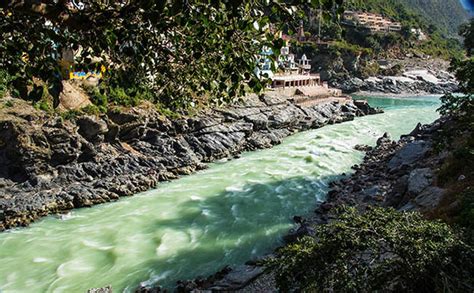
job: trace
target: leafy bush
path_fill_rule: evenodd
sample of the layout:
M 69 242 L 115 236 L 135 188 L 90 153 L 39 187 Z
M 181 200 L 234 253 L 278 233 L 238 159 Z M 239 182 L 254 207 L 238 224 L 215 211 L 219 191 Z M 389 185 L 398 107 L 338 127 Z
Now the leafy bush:
M 61 117 L 66 120 L 70 120 L 74 119 L 82 114 L 80 110 L 76 110 L 72 109 L 73 110 L 69 110 L 65 112 L 63 112 L 61 113 Z
M 100 109 L 104 112 L 106 111 L 108 104 L 108 98 L 106 94 L 106 90 L 103 86 L 101 87 L 93 88 L 93 89 L 89 91 L 89 94 L 91 102 Z
M 339 50 L 343 50 L 354 53 L 360 53 L 370 54 L 374 51 L 373 50 L 369 48 L 365 48 L 360 46 L 356 44 L 352 44 L 344 40 L 340 41 L 337 41 L 332 44 L 333 47 Z
M 32 91 L 31 91 L 29 95 L 29 99 L 30 99 L 34 102 L 33 105 L 36 109 L 42 110 L 48 112 L 52 112 L 54 108 L 54 100 L 52 96 L 50 94 L 47 85 L 43 83 L 43 84 L 38 85 L 34 85 L 34 87 Z
M 338 219 L 328 224 L 316 226 L 316 237 L 306 237 L 294 244 L 285 247 L 280 250 L 277 258 L 271 262 L 275 267 L 277 285 L 281 291 L 344 292 L 466 292 L 474 287 L 474 249 L 462 241 L 459 235 L 444 223 L 425 220 L 419 213 L 400 213 L 392 209 L 372 208 L 361 214 L 354 208 L 343 208 Z
M 9 100 L 5 102 L 4 105 L 5 107 L 9 107 L 9 108 L 14 106 L 14 104 L 12 100 Z
M 94 105 L 98 107 L 101 112 L 106 112 L 109 104 L 113 105 L 124 106 L 137 106 L 142 101 L 149 101 L 153 103 L 160 104 L 158 100 L 156 100 L 154 95 L 152 94 L 150 90 L 144 87 L 133 87 L 125 88 L 118 85 L 110 85 L 103 83 L 97 87 L 89 89 L 89 93 L 91 101 Z
M 35 5 L 22 1 L 0 1 L 0 66 L 11 74 L 20 76 L 24 83 L 19 86 L 24 94 L 27 81 L 37 78 L 49 84 L 61 85 L 61 69 L 57 61 L 65 48 L 81 49 L 81 53 L 75 57 L 77 63 L 86 68 L 98 61 L 108 69 L 108 74 L 114 75 L 121 80 L 119 88 L 114 84 L 110 84 L 111 89 L 107 96 L 110 102 L 133 105 L 143 97 L 123 89 L 144 87 L 149 90 L 147 94 L 153 93 L 153 100 L 175 108 L 183 107 L 204 96 L 214 103 L 230 102 L 249 91 L 260 92 L 265 88 L 267 80 L 261 80 L 255 73 L 258 55 L 263 47 L 272 48 L 275 59 L 284 42 L 268 30 L 271 25 L 280 30 L 299 13 L 310 8 L 321 8 L 323 14 L 332 16 L 341 10 L 342 1 L 328 0 L 310 1 L 116 1 L 90 0 L 84 1 L 82 9 L 71 9 L 69 1 L 42 1 L 42 5 Z
M 11 82 L 13 81 L 13 77 L 10 75 L 4 70 L 0 70 L 0 98 L 6 95 L 9 90 L 10 90 L 11 86 Z
M 466 237 L 469 244 L 474 245 L 474 190 L 466 190 L 461 196 L 461 210 L 457 222 L 460 226 L 464 228 L 466 232 Z
M 403 66 L 400 64 L 396 64 L 392 66 L 383 70 L 382 69 L 382 74 L 388 76 L 398 76 L 402 75 L 403 71 Z
M 105 112 L 105 108 L 99 107 L 95 105 L 89 105 L 87 106 L 82 108 L 81 111 L 83 113 L 90 115 L 99 115 L 101 113 Z
M 471 55 L 474 50 L 474 42 L 468 38 L 474 36 L 474 17 L 470 23 L 464 26 L 461 30 L 461 36 L 465 37 L 464 45 L 466 50 L 467 58 L 462 59 L 453 59 L 451 63 L 451 70 L 455 72 L 456 77 L 459 82 L 460 90 L 463 96 L 448 94 L 441 98 L 442 106 L 438 109 L 442 115 L 448 114 L 461 117 L 466 123 L 474 124 L 474 56 Z
M 380 71 L 380 67 L 378 63 L 376 62 L 368 62 L 362 66 L 361 67 L 359 70 L 359 76 L 364 79 L 369 77 L 372 76 L 376 76 Z

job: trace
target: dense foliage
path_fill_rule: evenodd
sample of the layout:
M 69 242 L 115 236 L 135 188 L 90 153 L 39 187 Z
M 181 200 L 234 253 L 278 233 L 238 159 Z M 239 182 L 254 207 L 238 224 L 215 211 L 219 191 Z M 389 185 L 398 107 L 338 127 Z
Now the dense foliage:
M 121 87 L 128 97 L 124 100 L 142 99 L 142 95 L 156 103 L 162 103 L 172 108 L 176 108 L 202 101 L 224 102 L 241 95 L 248 89 L 258 92 L 266 85 L 254 73 L 258 53 L 266 46 L 278 52 L 283 43 L 269 29 L 270 22 L 278 29 L 278 25 L 297 14 L 300 9 L 317 5 L 328 13 L 342 4 L 342 0 L 290 1 L 159 1 L 134 0 L 112 1 L 94 0 L 82 1 L 80 7 L 72 5 L 70 1 L 55 1 L 51 0 L 33 1 L 10 0 L 0 2 L 0 67 L 5 69 L 13 78 L 12 83 L 19 97 L 27 97 L 30 93 L 31 80 L 37 78 L 47 83 L 49 93 L 57 96 L 61 89 L 61 77 L 58 60 L 64 49 L 71 48 L 81 52 L 76 61 L 88 70 L 96 69 L 98 64 L 108 67 L 106 85 L 101 90 L 103 95 L 110 95 L 110 87 Z
M 461 95 L 450 94 L 442 97 L 442 107 L 438 110 L 443 114 L 449 114 L 463 116 L 470 123 L 474 123 L 473 119 L 474 101 L 474 45 L 473 41 L 474 33 L 474 18 L 469 23 L 461 27 L 460 32 L 461 36 L 464 37 L 464 44 L 466 51 L 466 58 L 462 59 L 454 59 L 451 65 L 452 69 L 455 73 L 456 77 L 459 82 Z
M 474 183 L 474 73 L 474 18 L 467 24 L 461 27 L 460 33 L 464 40 L 464 44 L 466 51 L 466 57 L 463 59 L 454 59 L 452 62 L 452 69 L 455 73 L 456 77 L 460 84 L 460 94 L 449 94 L 442 97 L 442 105 L 439 110 L 441 114 L 450 116 L 454 125 L 447 129 L 443 129 L 442 136 L 441 150 L 448 148 L 453 149 L 450 155 L 445 161 L 438 175 L 441 183 L 448 191 L 443 207 L 437 211 L 442 217 L 446 218 L 452 222 L 459 224 L 466 232 L 468 240 L 474 244 L 474 191 L 472 187 Z
M 306 237 L 294 244 L 285 247 L 279 251 L 279 257 L 272 262 L 276 267 L 276 281 L 281 291 L 286 292 L 290 290 L 318 292 L 328 291 L 341 292 L 466 292 L 472 291 L 474 266 L 472 262 L 474 254 L 473 248 L 464 243 L 456 233 L 446 223 L 424 220 L 419 213 L 400 213 L 391 209 L 373 208 L 362 214 L 351 208 L 345 208 L 338 219 L 328 224 L 316 226 L 316 237 Z

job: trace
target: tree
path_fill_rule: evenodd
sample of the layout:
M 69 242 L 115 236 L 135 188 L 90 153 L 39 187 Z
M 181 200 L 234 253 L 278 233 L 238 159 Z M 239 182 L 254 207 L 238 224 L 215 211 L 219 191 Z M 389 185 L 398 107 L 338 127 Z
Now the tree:
M 82 53 L 77 61 L 87 67 L 94 59 L 109 68 L 107 85 L 129 88 L 137 87 L 152 92 L 153 100 L 175 108 L 194 102 L 198 97 L 209 96 L 215 102 L 224 102 L 241 95 L 249 89 L 259 93 L 265 85 L 254 73 L 257 55 L 263 47 L 271 47 L 276 54 L 283 43 L 269 29 L 271 22 L 277 28 L 304 8 L 322 4 L 327 12 L 334 6 L 339 7 L 343 0 L 295 1 L 195 1 L 183 0 L 177 1 L 127 0 L 120 1 L 84 0 L 78 7 L 65 0 L 12 0 L 0 2 L 0 65 L 16 78 L 17 87 L 22 96 L 26 95 L 26 83 L 34 77 L 47 81 L 50 86 L 61 84 L 57 60 L 64 48 L 80 49 Z
M 285 247 L 279 250 L 277 258 L 271 262 L 275 267 L 277 285 L 282 292 L 294 291 L 311 292 L 464 292 L 472 291 L 474 284 L 473 248 L 464 243 L 456 232 L 444 223 L 425 220 L 419 213 L 401 213 L 392 209 L 372 208 L 361 214 L 354 208 L 343 208 L 337 220 L 316 227 L 315 237 L 306 237 L 291 245 Z
M 470 23 L 463 25 L 460 30 L 460 34 L 464 39 L 464 46 L 466 50 L 466 57 L 462 60 L 456 58 L 451 61 L 451 70 L 454 71 L 460 87 L 460 91 L 463 95 L 462 96 L 450 94 L 441 97 L 442 105 L 439 110 L 441 114 L 449 114 L 456 116 L 463 117 L 463 119 L 469 123 L 473 123 L 474 97 L 474 56 L 472 55 L 474 50 L 474 19 L 471 19 Z

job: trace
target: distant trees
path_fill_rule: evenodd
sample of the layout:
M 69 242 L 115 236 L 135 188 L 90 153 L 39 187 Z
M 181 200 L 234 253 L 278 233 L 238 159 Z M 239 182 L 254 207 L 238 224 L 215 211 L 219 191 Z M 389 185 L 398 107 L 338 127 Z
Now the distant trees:
M 464 45 L 466 52 L 466 57 L 459 59 L 452 59 L 451 68 L 455 73 L 456 77 L 459 82 L 460 87 L 460 91 L 463 95 L 462 96 L 449 94 L 441 98 L 442 102 L 442 105 L 439 110 L 443 114 L 448 114 L 461 116 L 469 123 L 471 123 L 470 127 L 472 127 L 474 111 L 474 58 L 473 54 L 474 50 L 474 18 L 471 21 L 460 28 L 460 34 L 464 39 Z
M 102 93 L 107 95 L 109 86 L 124 87 L 128 95 L 143 95 L 157 103 L 162 103 L 170 107 L 178 108 L 208 96 L 212 102 L 221 103 L 240 95 L 249 90 L 258 92 L 265 86 L 253 72 L 256 64 L 255 56 L 263 46 L 271 47 L 277 53 L 282 44 L 269 29 L 271 22 L 277 30 L 280 25 L 306 7 L 318 6 L 327 11 L 342 4 L 342 0 L 298 1 L 165 1 L 137 0 L 115 1 L 93 0 L 74 1 L 58 0 L 8 0 L 0 2 L 0 66 L 14 78 L 11 82 L 17 95 L 24 97 L 28 94 L 28 84 L 35 77 L 47 82 L 50 91 L 54 93 L 60 84 L 60 74 L 58 60 L 64 49 L 72 48 L 81 52 L 76 61 L 86 67 L 95 61 L 109 68 Z

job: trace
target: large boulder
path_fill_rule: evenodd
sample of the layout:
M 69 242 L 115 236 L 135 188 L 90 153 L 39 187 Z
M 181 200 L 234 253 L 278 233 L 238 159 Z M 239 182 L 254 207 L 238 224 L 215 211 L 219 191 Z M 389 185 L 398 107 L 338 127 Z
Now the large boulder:
M 238 267 L 234 269 L 224 276 L 224 278 L 218 281 L 212 286 L 208 289 L 212 291 L 212 292 L 217 291 L 231 291 L 240 289 L 244 287 L 248 284 L 253 280 L 264 272 L 264 268 L 257 266 L 244 265 Z
M 58 110 L 63 111 L 71 110 L 75 110 L 83 108 L 92 104 L 87 94 L 79 85 L 74 83 L 71 81 L 63 81 L 62 84 L 63 89 L 59 97 L 59 101 Z
M 427 168 L 423 168 L 419 169 L 416 169 L 410 172 L 409 178 L 408 181 L 408 190 L 407 190 L 410 195 L 417 195 L 419 194 L 425 189 L 432 184 L 433 180 L 433 173 L 431 169 Z
M 445 190 L 441 188 L 433 186 L 430 186 L 424 190 L 424 191 L 415 198 L 403 206 L 400 210 L 403 211 L 412 211 L 419 210 L 421 211 L 432 210 L 438 206 L 445 193 Z
M 404 165 L 410 165 L 419 160 L 423 158 L 429 151 L 431 145 L 427 142 L 421 140 L 415 141 L 407 144 L 403 147 L 396 154 L 389 162 L 387 166 L 391 169 L 396 169 L 401 167 Z
M 83 116 L 78 119 L 76 123 L 79 127 L 78 132 L 87 140 L 91 142 L 100 142 L 104 140 L 104 135 L 107 133 L 108 129 L 107 123 L 98 117 L 89 115 L 90 116 Z

